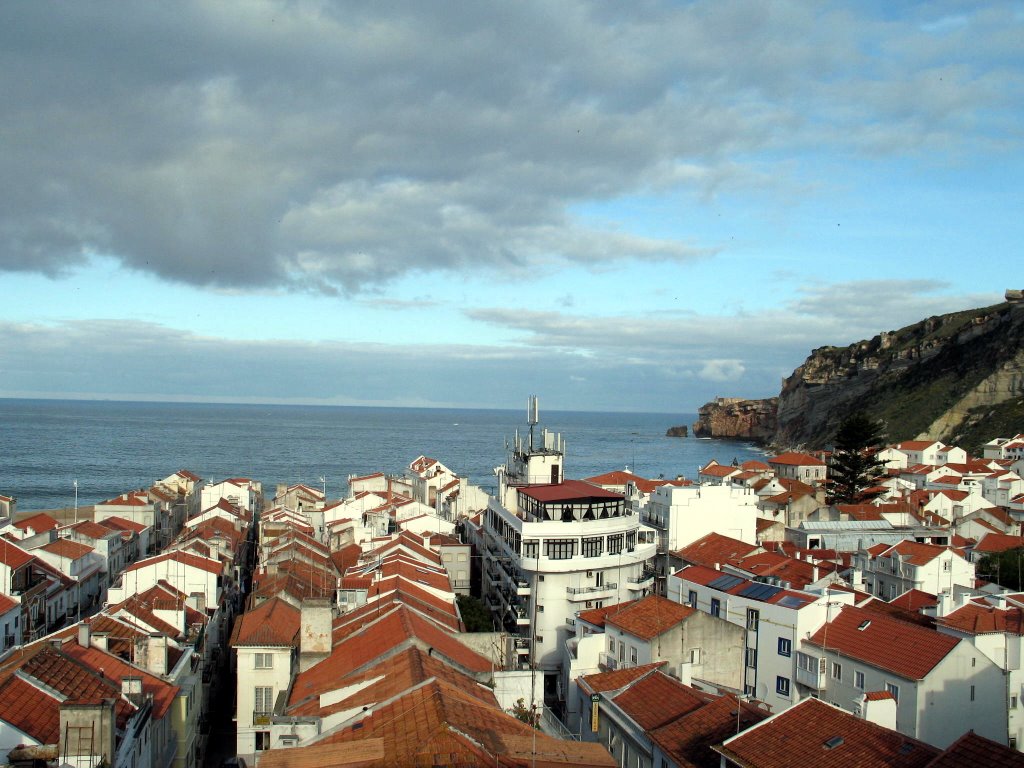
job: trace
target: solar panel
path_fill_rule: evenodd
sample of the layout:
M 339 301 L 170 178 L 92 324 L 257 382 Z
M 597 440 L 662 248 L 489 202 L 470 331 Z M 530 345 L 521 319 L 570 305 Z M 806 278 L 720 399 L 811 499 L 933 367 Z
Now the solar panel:
M 780 599 L 777 604 L 784 607 L 791 608 L 800 608 L 807 602 L 800 598 L 791 595 L 787 595 Z
M 727 574 L 718 577 L 707 585 L 710 586 L 708 587 L 724 591 L 731 588 L 744 581 L 742 577 L 734 576 L 736 575 Z
M 768 599 L 781 591 L 781 587 L 760 583 L 751 583 L 737 594 L 755 600 L 763 601 Z

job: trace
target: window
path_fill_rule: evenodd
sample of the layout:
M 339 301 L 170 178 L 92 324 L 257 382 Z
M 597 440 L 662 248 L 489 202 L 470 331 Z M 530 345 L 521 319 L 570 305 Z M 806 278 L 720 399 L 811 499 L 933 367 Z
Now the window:
M 614 654 L 615 648 L 615 640 L 611 638 L 610 637 L 608 641 L 609 647 L 608 649 L 610 653 Z
M 748 630 L 757 632 L 759 619 L 759 611 L 755 609 L 747 609 L 747 619 L 746 626 Z
M 832 678 L 838 681 L 842 681 L 842 665 L 838 662 L 832 662 L 831 667 L 831 674 Z
M 636 544 L 636 531 L 632 531 L 626 533 L 626 547 L 627 551 L 634 551 Z
M 623 642 L 619 640 L 618 649 L 618 659 L 621 663 L 625 658 L 625 646 Z
M 623 534 L 608 535 L 607 546 L 608 544 L 608 554 L 621 554 L 623 547 Z
M 254 693 L 254 708 L 257 713 L 265 714 L 271 712 L 273 707 L 273 688 L 269 686 L 260 686 L 255 688 Z
M 892 695 L 897 704 L 899 703 L 899 689 L 898 685 L 890 683 L 886 683 L 885 689 Z
M 584 557 L 599 557 L 602 553 L 603 537 L 590 537 L 582 539 L 582 547 L 581 552 Z
M 692 648 L 689 652 L 689 662 L 695 665 L 700 664 L 700 660 L 701 648 Z
M 523 548 L 523 558 L 538 558 L 539 544 L 538 540 L 524 540 L 522 544 Z
M 254 734 L 255 738 L 255 749 L 258 751 L 270 750 L 270 733 L 266 731 L 259 731 Z
M 744 687 L 744 695 L 753 697 L 755 693 L 755 689 L 753 685 L 745 684 Z
M 787 638 L 780 638 L 778 640 L 778 654 L 782 656 L 789 657 L 791 656 L 791 640 Z
M 970 688 L 970 701 L 975 701 L 975 694 L 976 690 L 975 685 L 971 685 Z
M 720 617 L 720 600 L 717 598 L 712 598 L 710 606 L 710 614 L 713 616 Z
M 754 668 L 757 666 L 756 649 L 752 648 L 745 648 L 745 666 L 749 668 Z
M 855 671 L 854 679 L 854 683 L 855 687 L 859 690 L 864 690 L 865 686 L 865 677 L 863 672 L 859 671 Z
M 1016 709 L 1018 705 L 1018 699 L 1017 695 L 1013 695 L 1010 697 L 1009 708 L 1012 709 Z
M 273 654 L 269 653 L 255 653 L 255 669 L 271 669 L 273 666 Z
M 545 542 L 546 552 L 546 556 L 550 559 L 571 559 L 575 554 L 577 539 L 552 539 Z
M 695 608 L 697 607 L 697 592 L 694 590 L 690 590 L 688 594 L 688 599 L 687 603 L 690 607 Z
M 778 695 L 788 697 L 790 694 L 790 679 L 782 676 L 777 676 L 776 681 L 776 691 Z
M 636 647 L 630 646 L 630 659 L 632 664 L 637 664 L 638 658 L 638 652 Z M 974 687 L 972 685 L 972 693 Z M 972 699 L 973 701 L 973 694 Z

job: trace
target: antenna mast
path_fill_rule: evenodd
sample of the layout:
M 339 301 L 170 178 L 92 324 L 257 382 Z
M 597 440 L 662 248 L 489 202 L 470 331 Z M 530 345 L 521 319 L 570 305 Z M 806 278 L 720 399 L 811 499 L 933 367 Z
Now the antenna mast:
M 529 446 L 531 453 L 534 449 L 534 427 L 539 421 L 539 412 L 538 397 L 535 395 L 531 395 L 528 400 L 527 413 L 527 419 L 530 429 Z

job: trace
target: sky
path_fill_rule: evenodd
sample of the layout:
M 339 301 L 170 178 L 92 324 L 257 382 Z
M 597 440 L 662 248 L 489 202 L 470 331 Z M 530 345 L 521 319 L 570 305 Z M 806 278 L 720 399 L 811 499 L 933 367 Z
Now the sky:
M 852 343 L 938 314 L 999 303 L 1006 288 L 1023 288 L 1024 4 L 1011 2 L 576 2 L 385 2 L 182 0 L 178 2 L 61 3 L 0 3 L 0 397 L 519 408 L 532 393 L 549 409 L 691 413 L 717 396 L 769 397 L 815 347 Z

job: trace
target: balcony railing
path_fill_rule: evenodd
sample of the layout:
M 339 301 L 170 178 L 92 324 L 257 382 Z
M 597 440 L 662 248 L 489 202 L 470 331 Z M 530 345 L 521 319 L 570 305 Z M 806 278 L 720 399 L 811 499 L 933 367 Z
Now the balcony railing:
M 797 651 L 796 681 L 800 684 L 816 690 L 824 689 L 826 682 L 826 659 L 812 656 Z
M 586 600 L 593 599 L 598 594 L 614 592 L 618 587 L 617 583 L 610 583 L 602 585 L 597 585 L 581 587 L 567 587 L 567 596 L 569 600 Z

